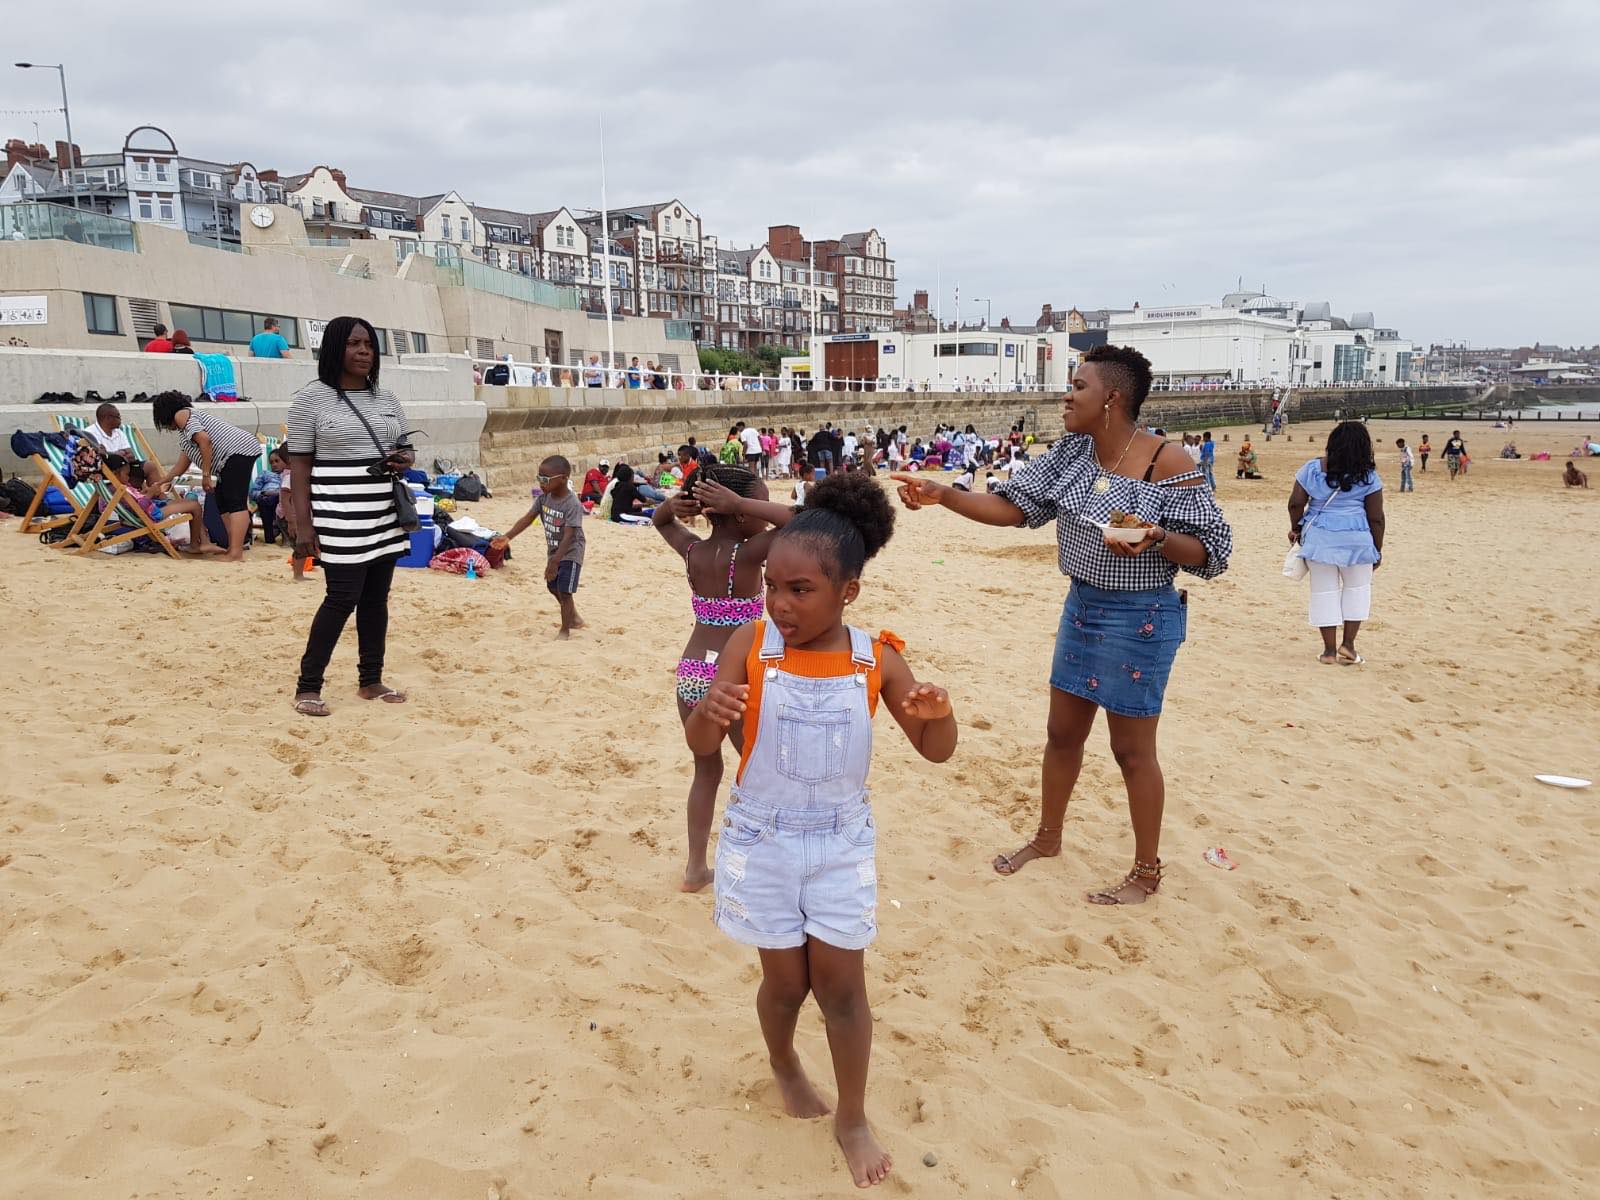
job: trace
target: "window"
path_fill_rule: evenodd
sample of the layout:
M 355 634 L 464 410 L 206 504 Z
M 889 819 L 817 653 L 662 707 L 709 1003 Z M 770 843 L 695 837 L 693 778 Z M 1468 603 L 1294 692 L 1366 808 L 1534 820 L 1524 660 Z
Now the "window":
M 83 294 L 87 332 L 116 335 L 120 333 L 115 296 L 87 293 Z
M 378 351 L 381 356 L 388 356 L 390 353 L 388 330 L 378 327 L 375 331 L 377 335 L 378 345 Z
M 154 198 L 152 194 L 140 193 L 137 196 L 139 218 L 145 220 L 154 220 Z
M 427 334 L 420 332 L 412 333 L 412 343 L 415 352 L 420 354 L 428 352 Z
M 169 222 L 175 220 L 175 215 L 174 204 L 171 198 L 164 196 L 159 198 L 159 208 L 161 220 Z
M 673 234 L 672 217 L 663 217 L 663 232 L 666 234 Z
M 247 344 L 254 334 L 263 331 L 265 319 L 271 314 L 215 309 L 174 303 L 169 306 L 172 328 L 186 331 L 193 340 L 222 343 Z M 291 348 L 300 348 L 301 344 L 297 319 L 289 316 L 278 315 L 279 331 Z
M 442 215 L 442 239 L 446 241 L 453 240 L 452 233 L 452 221 L 449 214 Z
M 149 160 L 141 159 L 135 159 L 135 178 L 142 181 L 148 181 L 151 177 L 151 165 Z
M 164 160 L 157 160 L 155 163 L 155 176 L 158 181 L 166 182 L 170 182 L 170 170 L 169 163 Z

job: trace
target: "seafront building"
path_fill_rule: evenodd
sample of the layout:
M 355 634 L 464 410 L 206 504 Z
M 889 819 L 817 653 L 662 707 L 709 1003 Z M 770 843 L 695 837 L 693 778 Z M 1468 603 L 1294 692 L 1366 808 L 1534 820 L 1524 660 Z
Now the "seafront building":
M 346 248 L 382 276 L 412 256 L 432 259 L 448 272 L 460 272 L 468 263 L 558 287 L 579 312 L 604 316 L 608 300 L 615 316 L 671 322 L 695 346 L 750 350 L 769 343 L 800 350 L 812 334 L 890 328 L 894 301 L 894 264 L 877 229 L 811 244 L 795 226 L 773 226 L 766 244 L 741 251 L 728 246 L 682 198 L 610 208 L 606 215 L 582 208 L 527 211 L 478 205 L 454 190 L 419 196 L 354 186 L 340 169 L 322 164 L 298 175 L 186 157 L 166 132 L 146 125 L 131 132 L 117 154 L 87 156 L 58 142 L 53 153 L 15 138 L 8 142 L 6 172 L 0 179 L 0 224 L 14 232 L 25 224 L 16 213 L 8 223 L 2 210 L 16 204 L 62 203 L 128 223 L 161 227 L 227 252 L 247 247 L 251 213 L 280 205 L 295 211 L 311 248 Z M 509 340 L 474 333 L 462 336 L 470 343 Z M 535 357 L 551 347 L 555 339 L 535 338 Z M 270 308 L 274 302 L 262 297 L 249 302 L 255 308 Z

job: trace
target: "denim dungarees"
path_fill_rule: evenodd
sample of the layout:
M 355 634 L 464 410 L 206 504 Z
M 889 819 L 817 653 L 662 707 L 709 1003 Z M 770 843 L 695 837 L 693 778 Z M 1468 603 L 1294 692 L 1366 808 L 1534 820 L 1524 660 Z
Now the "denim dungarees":
M 774 623 L 766 622 L 759 656 L 762 684 L 753 749 L 734 786 L 720 834 L 715 863 L 715 924 L 739 942 L 769 949 L 800 947 L 811 936 L 842 949 L 863 949 L 876 935 L 875 833 L 866 786 L 872 744 L 868 675 L 877 665 L 871 636 L 850 627 L 852 673 L 830 678 L 807 678 L 784 671 L 785 643 Z

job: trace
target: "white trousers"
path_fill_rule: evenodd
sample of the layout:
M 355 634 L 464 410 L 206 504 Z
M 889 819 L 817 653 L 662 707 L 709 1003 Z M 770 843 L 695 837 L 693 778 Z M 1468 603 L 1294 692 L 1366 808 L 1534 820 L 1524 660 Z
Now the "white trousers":
M 1365 621 L 1370 617 L 1373 564 L 1338 566 L 1308 560 L 1310 588 L 1309 624 L 1318 628 L 1337 626 L 1349 621 Z

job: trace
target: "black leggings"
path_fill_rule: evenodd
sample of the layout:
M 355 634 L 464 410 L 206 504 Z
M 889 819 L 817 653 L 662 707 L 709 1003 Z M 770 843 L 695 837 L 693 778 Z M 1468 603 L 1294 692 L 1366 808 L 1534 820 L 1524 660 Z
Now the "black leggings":
M 297 684 L 297 694 L 321 694 L 324 682 L 324 674 L 351 611 L 356 613 L 359 655 L 358 686 L 365 687 L 382 682 L 388 619 L 387 602 L 397 559 L 390 557 L 378 561 L 354 565 L 322 565 L 327 595 L 314 617 Z

